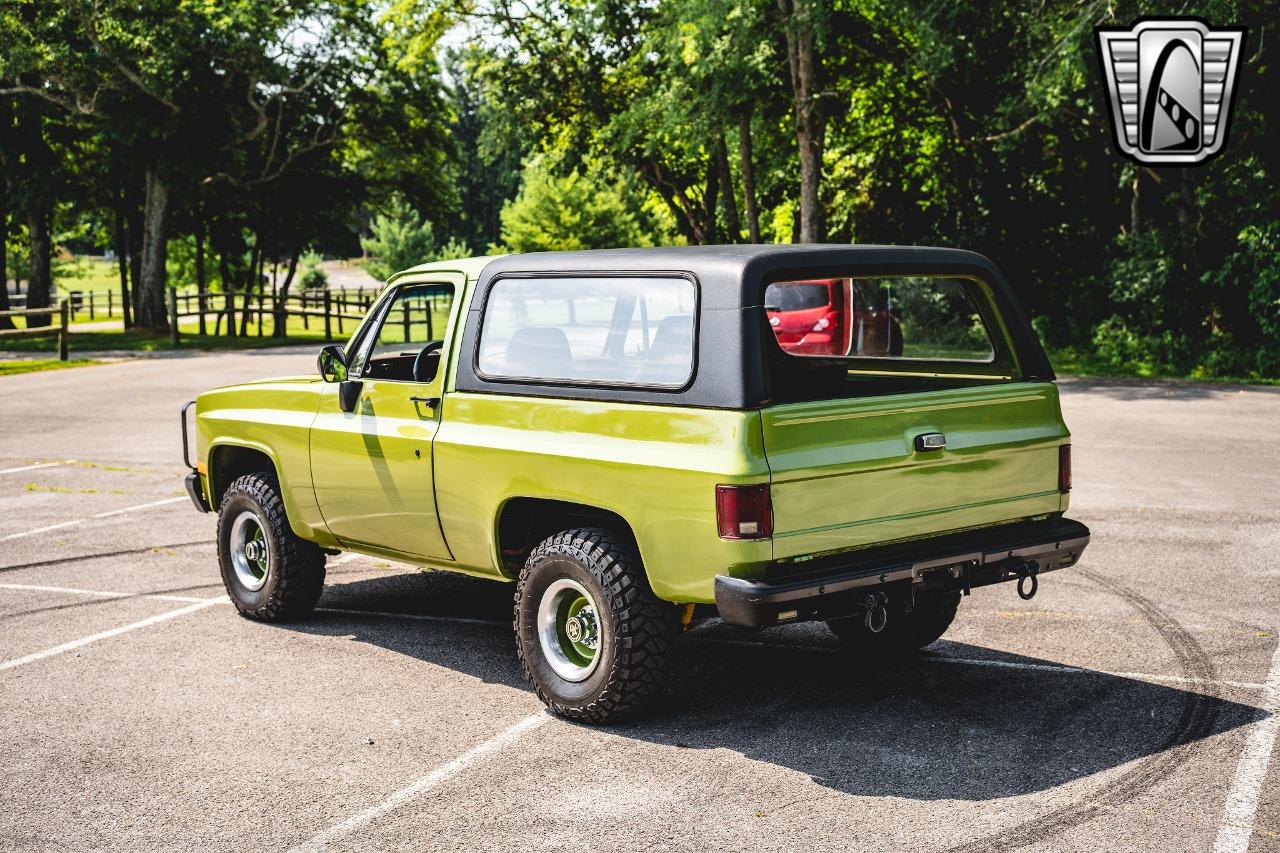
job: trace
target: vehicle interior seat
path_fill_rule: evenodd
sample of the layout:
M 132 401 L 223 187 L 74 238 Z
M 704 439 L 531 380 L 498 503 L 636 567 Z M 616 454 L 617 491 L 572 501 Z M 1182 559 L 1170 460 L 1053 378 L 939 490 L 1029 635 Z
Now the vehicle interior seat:
M 544 376 L 562 376 L 573 359 L 568 339 L 564 331 L 556 327 L 524 327 L 515 331 L 507 345 L 504 357 L 504 372 L 510 375 L 535 377 Z

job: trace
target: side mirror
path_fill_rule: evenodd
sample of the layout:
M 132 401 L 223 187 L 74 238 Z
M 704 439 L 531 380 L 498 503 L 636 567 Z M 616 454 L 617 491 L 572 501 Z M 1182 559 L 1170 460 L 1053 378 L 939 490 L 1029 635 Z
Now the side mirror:
M 324 347 L 320 352 L 317 360 L 318 370 L 324 382 L 340 382 L 345 380 L 347 376 L 347 366 L 345 354 L 341 346 L 332 344 Z

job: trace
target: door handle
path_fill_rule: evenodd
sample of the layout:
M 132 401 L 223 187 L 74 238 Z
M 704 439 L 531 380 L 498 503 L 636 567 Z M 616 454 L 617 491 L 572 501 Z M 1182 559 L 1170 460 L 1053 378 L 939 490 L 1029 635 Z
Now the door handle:
M 410 401 L 417 403 L 421 403 L 431 408 L 435 408 L 439 406 L 441 399 L 440 397 L 430 396 L 410 396 Z

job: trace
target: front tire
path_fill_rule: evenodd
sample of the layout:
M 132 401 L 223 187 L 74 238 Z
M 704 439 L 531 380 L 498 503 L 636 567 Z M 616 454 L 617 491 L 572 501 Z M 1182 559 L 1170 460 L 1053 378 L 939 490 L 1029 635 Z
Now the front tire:
M 936 596 L 918 598 L 911 613 L 904 613 L 901 606 L 891 613 L 882 631 L 874 633 L 869 630 L 862 615 L 827 621 L 828 626 L 849 650 L 870 656 L 898 656 L 912 653 L 929 645 L 941 638 L 955 618 L 961 598 L 960 591 Z
M 323 589 L 325 570 L 325 556 L 318 546 L 299 537 L 290 529 L 277 479 L 273 473 L 262 472 L 242 476 L 233 481 L 224 494 L 219 511 L 217 542 L 222 576 L 229 596 L 241 615 L 260 621 L 277 622 L 304 617 L 312 611 Z
M 520 574 L 515 594 L 514 621 L 518 656 L 527 681 L 552 712 L 566 718 L 595 723 L 613 721 L 642 711 L 661 694 L 678 625 L 677 608 L 654 597 L 635 547 L 611 530 L 591 528 L 562 531 L 535 546 Z

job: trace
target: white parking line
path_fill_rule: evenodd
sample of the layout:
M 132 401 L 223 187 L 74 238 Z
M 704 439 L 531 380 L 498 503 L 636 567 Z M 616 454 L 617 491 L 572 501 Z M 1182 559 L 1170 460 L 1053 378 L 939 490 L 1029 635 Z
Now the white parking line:
M 0 470 L 0 475 L 15 473 L 62 465 L 69 464 L 74 460 L 59 461 L 35 464 L 26 466 L 2 470 Z
M 1267 716 L 1252 725 L 1246 737 L 1244 748 L 1231 783 L 1222 821 L 1214 848 L 1215 853 L 1246 853 L 1250 846 L 1260 795 L 1280 729 L 1280 643 L 1278 643 L 1272 659 L 1262 698 L 1261 709 Z
M 8 670 L 79 648 L 101 640 L 113 637 L 191 613 L 209 606 L 222 603 L 226 600 L 223 595 L 210 599 L 206 599 L 179 609 L 158 614 L 139 621 L 84 637 L 18 658 L 0 662 L 0 671 Z
M 497 752 L 529 732 L 538 728 L 552 719 L 546 711 L 540 711 L 518 721 L 494 737 L 476 746 L 388 796 L 385 800 L 321 832 L 306 842 L 293 848 L 291 853 L 298 853 L 322 849 L 330 842 L 364 825 L 456 775 L 468 767 L 492 753 Z
M 161 593 L 134 593 L 92 590 L 87 589 L 40 585 L 0 583 L 0 589 L 47 592 L 119 599 L 120 598 L 140 598 L 144 599 L 193 603 L 208 601 L 203 597 L 177 595 Z M 230 599 L 226 598 L 225 602 L 230 604 Z
M 6 541 L 38 534 L 81 524 L 99 518 L 105 518 L 153 507 L 165 505 L 190 499 L 185 496 L 181 496 L 99 513 L 83 518 L 54 524 L 26 531 L 10 534 L 0 537 L 0 541 Z

